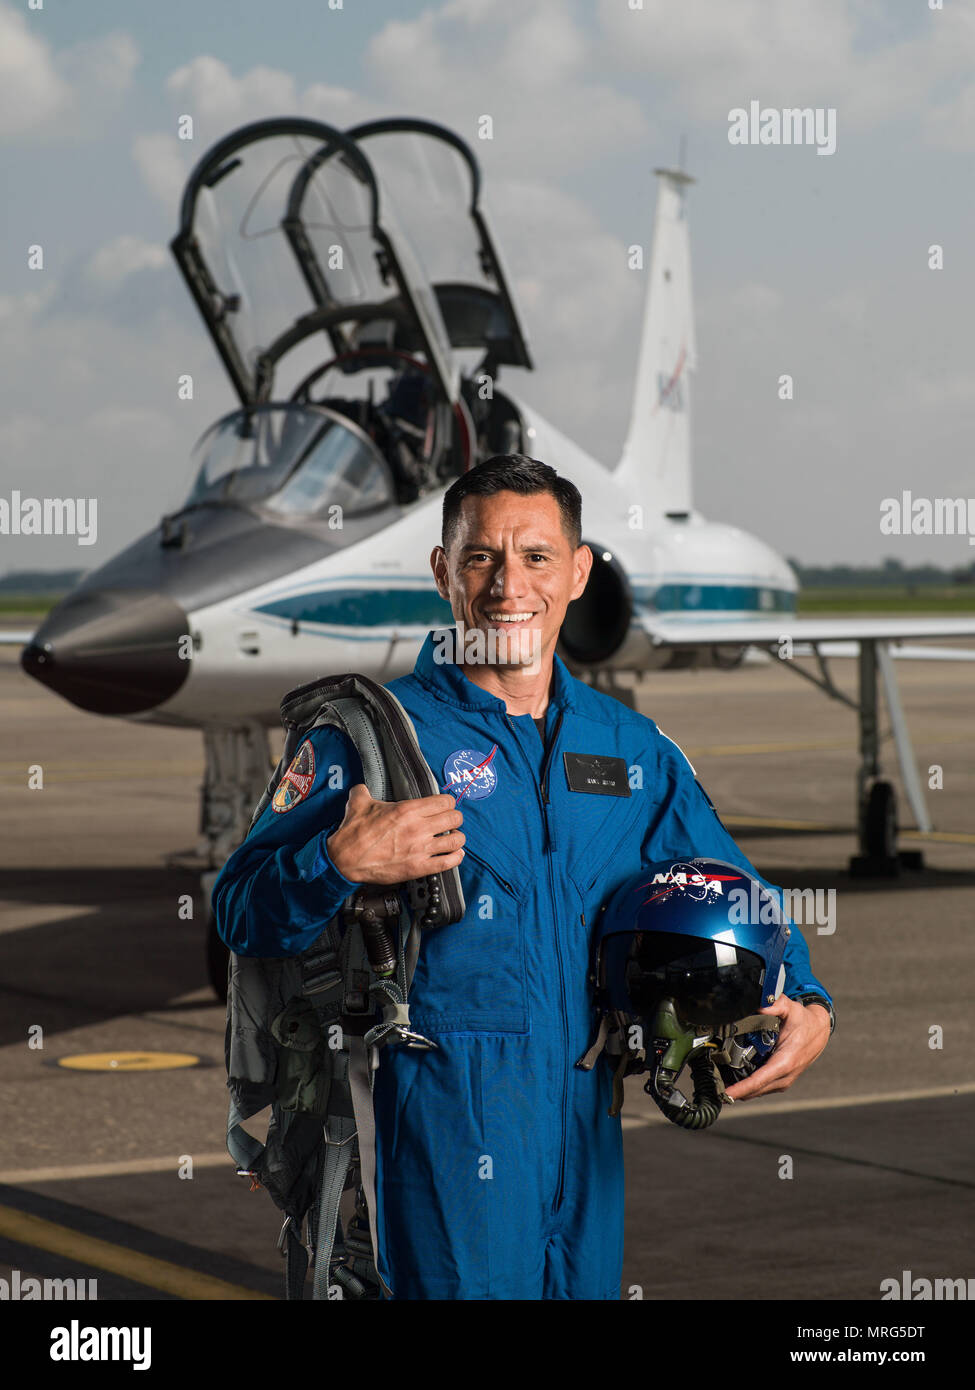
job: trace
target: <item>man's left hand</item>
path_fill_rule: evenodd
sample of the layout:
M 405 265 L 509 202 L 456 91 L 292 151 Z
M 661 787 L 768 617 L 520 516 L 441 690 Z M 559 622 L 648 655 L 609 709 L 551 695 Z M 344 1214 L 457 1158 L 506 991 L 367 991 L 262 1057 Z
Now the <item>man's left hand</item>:
M 771 1005 L 760 1009 L 761 1014 L 776 1015 L 782 1019 L 777 1042 L 767 1061 L 748 1077 L 727 1088 L 727 1096 L 737 1101 L 787 1089 L 796 1079 L 824 1050 L 830 1035 L 830 1017 L 828 1011 L 819 1004 L 804 1005 L 783 995 Z

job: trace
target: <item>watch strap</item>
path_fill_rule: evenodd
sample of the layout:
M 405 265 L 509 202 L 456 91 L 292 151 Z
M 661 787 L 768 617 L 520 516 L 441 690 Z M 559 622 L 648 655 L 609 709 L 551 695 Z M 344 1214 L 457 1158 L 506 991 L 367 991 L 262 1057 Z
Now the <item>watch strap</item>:
M 832 1036 L 835 1026 L 835 1012 L 832 1005 L 828 999 L 820 993 L 810 992 L 797 996 L 797 1000 L 802 1003 L 804 1007 L 809 1004 L 818 1004 L 828 1011 L 830 1020 L 830 1036 Z

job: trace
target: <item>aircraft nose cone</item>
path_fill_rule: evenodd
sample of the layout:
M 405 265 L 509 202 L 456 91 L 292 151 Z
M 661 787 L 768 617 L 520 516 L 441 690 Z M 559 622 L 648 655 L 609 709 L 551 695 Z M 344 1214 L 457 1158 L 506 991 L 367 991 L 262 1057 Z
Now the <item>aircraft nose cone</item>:
M 21 655 L 21 665 L 26 672 L 80 708 L 105 715 L 135 714 L 155 707 L 178 691 L 188 675 L 190 660 L 180 656 L 180 639 L 189 636 L 186 612 L 170 598 L 152 591 L 96 589 L 70 595 L 52 610 Z

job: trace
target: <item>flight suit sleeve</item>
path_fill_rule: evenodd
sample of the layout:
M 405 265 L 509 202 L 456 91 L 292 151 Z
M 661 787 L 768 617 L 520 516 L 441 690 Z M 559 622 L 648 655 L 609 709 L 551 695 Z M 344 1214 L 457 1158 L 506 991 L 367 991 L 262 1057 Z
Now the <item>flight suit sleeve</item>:
M 234 953 L 245 956 L 279 957 L 299 954 L 311 945 L 357 886 L 341 874 L 329 858 L 326 841 L 342 820 L 350 787 L 363 780 L 362 764 L 353 742 L 341 731 L 331 726 L 314 729 L 300 745 L 291 766 L 297 775 L 283 779 L 276 795 L 240 846 L 228 857 L 213 887 L 212 904 L 219 936 Z M 306 742 L 311 744 L 311 758 L 301 750 Z
M 693 768 L 680 747 L 658 731 L 658 776 L 669 785 L 662 800 L 656 805 L 644 847 L 645 863 L 672 857 L 687 858 L 690 852 L 699 857 L 711 857 L 729 862 L 753 875 L 782 903 L 782 891 L 762 877 L 742 852 L 720 819 L 707 794 L 697 779 Z M 799 927 L 789 918 L 792 929 L 784 957 L 786 971 L 784 994 L 793 999 L 808 993 L 822 994 L 832 1003 L 832 996 L 812 972 L 807 943 Z

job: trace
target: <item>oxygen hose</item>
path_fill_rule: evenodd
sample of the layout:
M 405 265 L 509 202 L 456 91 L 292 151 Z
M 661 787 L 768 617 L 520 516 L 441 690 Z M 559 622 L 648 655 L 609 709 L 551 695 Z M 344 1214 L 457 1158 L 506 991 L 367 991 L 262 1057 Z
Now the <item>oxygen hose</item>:
M 706 1050 L 691 1055 L 689 1066 L 693 1083 L 693 1102 L 689 1101 L 673 1086 L 677 1076 L 659 1066 L 659 1056 L 651 1076 L 644 1088 L 667 1118 L 684 1129 L 700 1130 L 714 1124 L 722 1108 L 711 1060 Z M 663 1071 L 671 1080 L 661 1080 L 659 1074 Z

